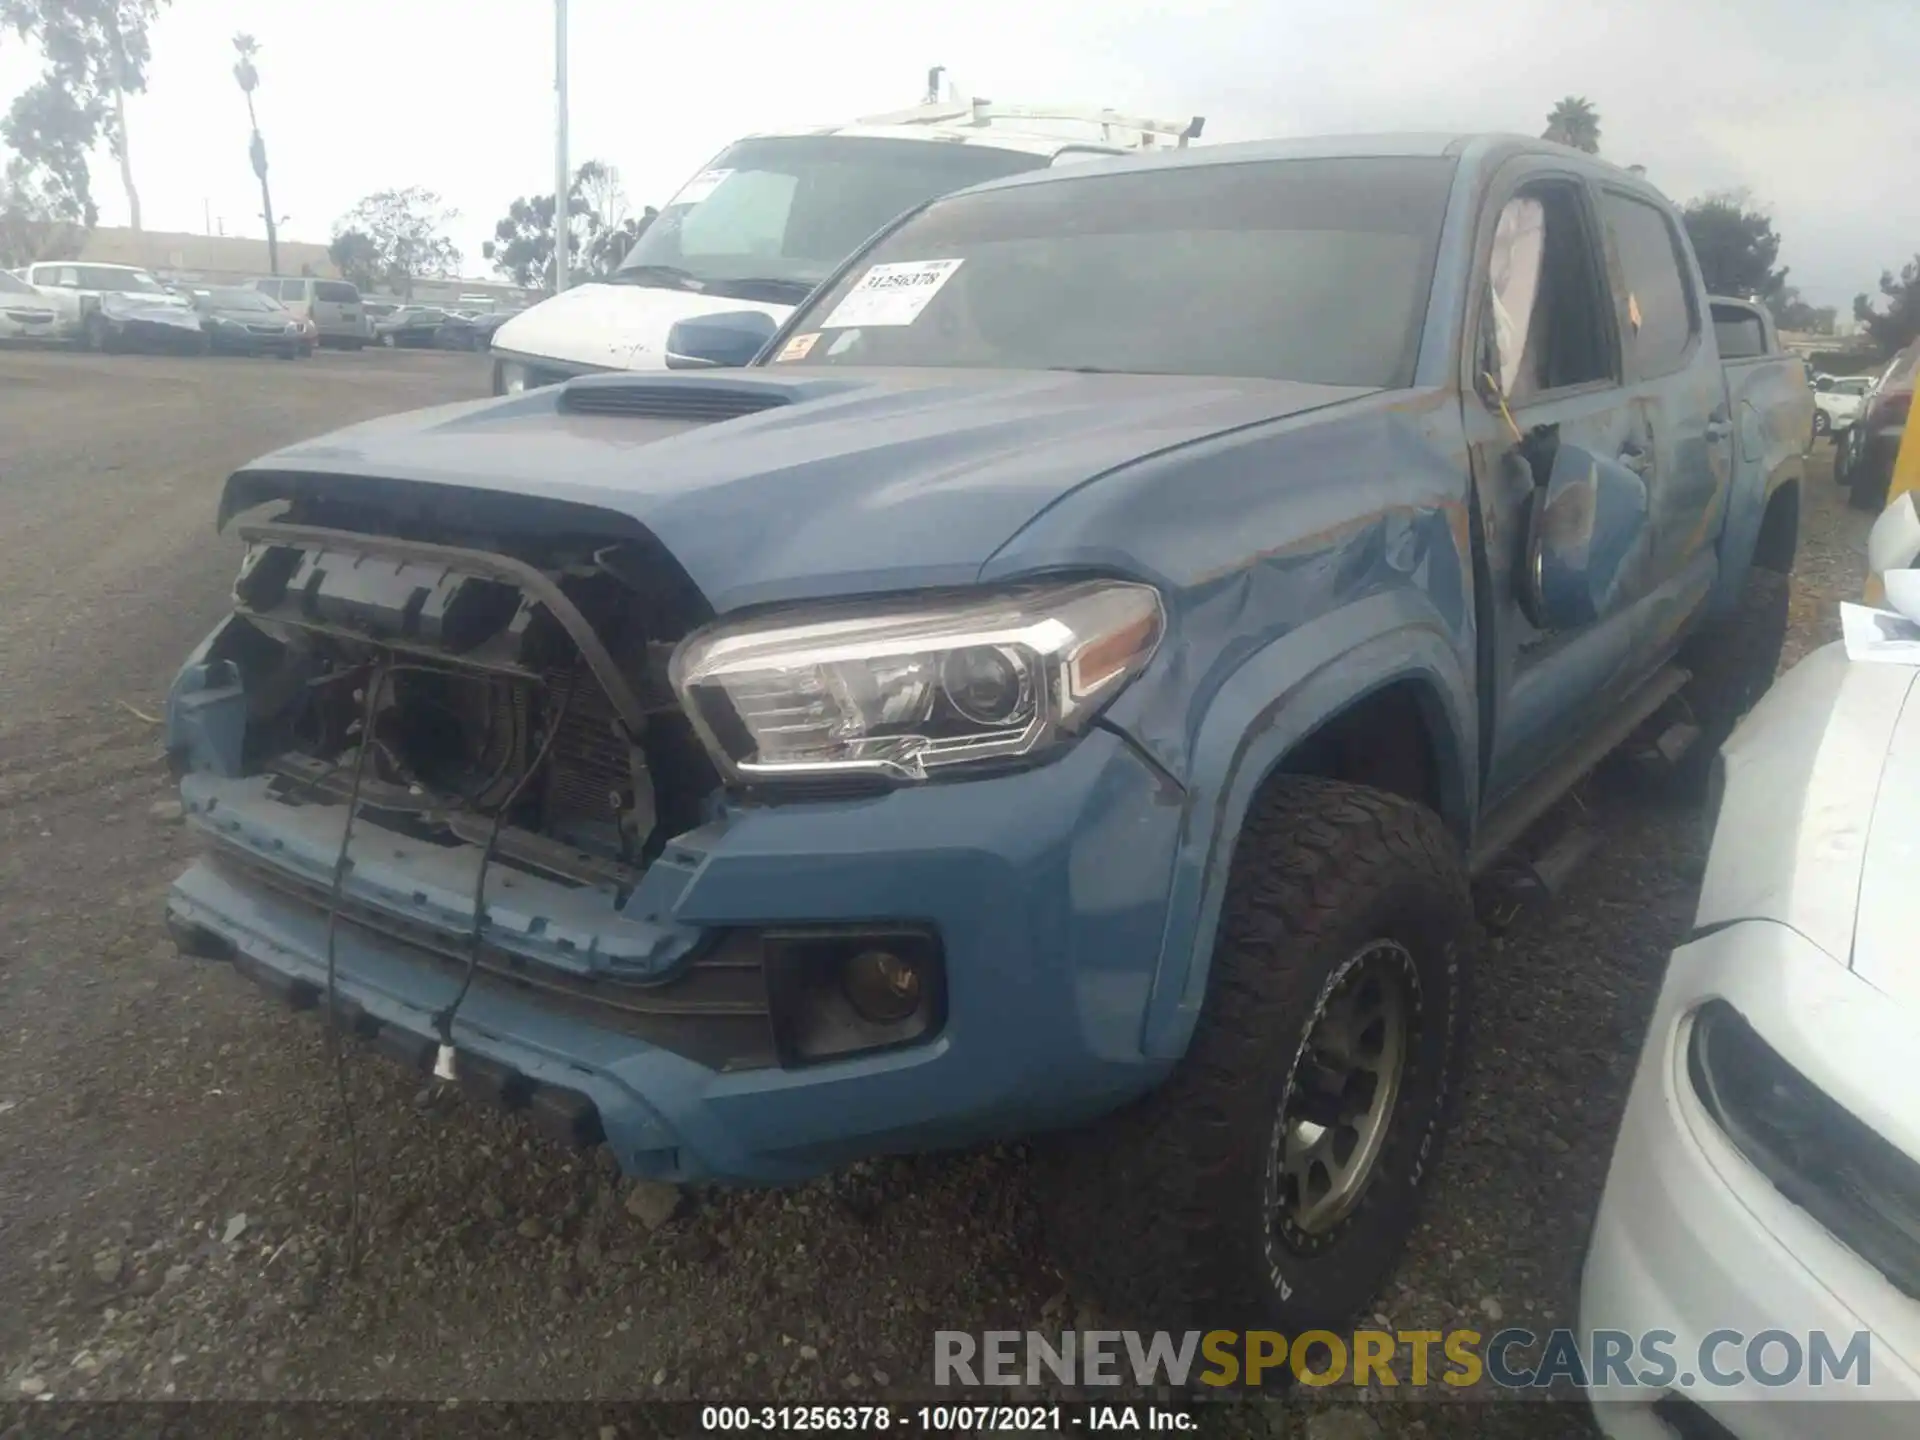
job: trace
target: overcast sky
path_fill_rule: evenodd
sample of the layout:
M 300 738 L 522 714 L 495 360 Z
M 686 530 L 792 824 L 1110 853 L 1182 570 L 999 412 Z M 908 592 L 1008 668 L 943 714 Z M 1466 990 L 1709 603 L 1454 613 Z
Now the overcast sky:
M 661 202 L 720 147 L 744 132 L 837 121 L 918 101 L 928 66 L 941 63 L 967 92 L 1009 102 L 1063 102 L 1169 115 L 1205 114 L 1208 140 L 1399 129 L 1539 131 L 1556 98 L 1584 94 L 1599 108 L 1604 155 L 1636 164 L 1677 200 L 1711 189 L 1746 187 L 1772 210 L 1793 279 L 1813 302 L 1840 305 L 1920 251 L 1920 5 L 1913 0 L 1854 0 L 1838 8 L 1791 0 L 1290 0 L 977 0 L 955 5 L 778 0 L 571 0 L 572 157 L 613 163 L 636 205 Z M 339 217 L 368 191 L 421 183 L 461 213 L 452 230 L 471 276 L 487 273 L 478 248 L 514 196 L 552 188 L 552 8 L 550 0 L 335 0 L 324 7 L 286 0 L 176 0 L 154 26 L 149 91 L 128 104 L 135 174 L 148 230 L 203 230 L 209 213 L 231 233 L 263 234 L 230 38 L 244 28 L 260 41 L 258 105 L 284 237 L 325 242 Z M 125 224 L 127 207 L 115 165 L 103 154 L 93 169 L 104 224 Z M 29 81 L 36 64 L 10 36 L 0 41 L 0 103 Z

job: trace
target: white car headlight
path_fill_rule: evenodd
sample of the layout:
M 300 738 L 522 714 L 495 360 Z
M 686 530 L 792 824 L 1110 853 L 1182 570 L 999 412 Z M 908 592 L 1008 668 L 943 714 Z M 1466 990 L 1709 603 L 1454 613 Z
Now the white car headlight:
M 860 606 L 717 625 L 687 638 L 673 657 L 672 678 L 683 705 L 720 768 L 737 778 L 861 773 L 920 780 L 936 769 L 1033 754 L 1080 730 L 1150 659 L 1164 631 L 1164 613 L 1156 590 L 1136 583 L 1093 581 L 936 602 Z

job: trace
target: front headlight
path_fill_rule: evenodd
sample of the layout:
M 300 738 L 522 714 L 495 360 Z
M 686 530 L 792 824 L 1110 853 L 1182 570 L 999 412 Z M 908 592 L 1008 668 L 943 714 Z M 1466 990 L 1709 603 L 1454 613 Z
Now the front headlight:
M 1700 1102 L 1737 1150 L 1787 1198 L 1910 1297 L 1920 1298 L 1920 1165 L 1816 1087 L 1765 1042 L 1731 1004 L 1713 999 L 1695 1012 L 1687 1057 L 1690 1079 Z
M 939 602 L 844 607 L 803 617 L 773 618 L 716 626 L 686 639 L 673 658 L 672 679 L 683 705 L 721 769 L 739 778 L 855 773 L 919 780 L 938 768 L 1031 755 L 1082 729 L 1151 657 L 1165 627 L 1161 601 L 1151 586 L 1097 580 Z

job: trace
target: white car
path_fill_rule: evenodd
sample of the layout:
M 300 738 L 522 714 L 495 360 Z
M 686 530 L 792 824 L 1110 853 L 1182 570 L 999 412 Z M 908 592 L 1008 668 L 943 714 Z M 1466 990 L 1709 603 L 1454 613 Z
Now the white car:
M 1863 409 L 1866 396 L 1874 383 L 1874 376 L 1818 376 L 1814 383 L 1815 414 L 1813 424 L 1815 435 L 1842 434 L 1857 420 Z
M 943 194 L 1018 172 L 1079 160 L 1185 146 L 1203 127 L 1199 118 L 1176 122 L 1124 117 L 1109 111 L 1050 111 L 958 101 L 936 103 L 836 127 L 748 137 L 728 147 L 681 187 L 640 235 L 614 273 L 577 284 L 514 317 L 493 335 L 493 393 L 511 393 L 598 371 L 676 369 L 668 354 L 668 334 L 679 321 L 721 313 L 749 312 L 766 319 L 765 336 L 851 253 L 897 216 Z M 1044 133 L 1049 123 L 1074 123 L 1097 131 L 1096 139 L 1074 140 Z
M 0 271 L 0 340 L 51 340 L 72 338 L 79 331 L 79 309 L 77 297 L 55 291 L 43 291 L 11 272 Z
M 1672 1365 L 1592 1371 L 1586 1378 L 1598 1425 L 1615 1440 L 1727 1435 L 1752 1440 L 1819 1434 L 1825 1440 L 1920 1435 L 1920 735 L 1920 665 L 1851 659 L 1838 643 L 1814 652 L 1778 681 L 1724 745 L 1709 806 L 1714 837 L 1691 937 L 1674 952 L 1644 1044 L 1593 1230 L 1582 1283 L 1580 1335 L 1619 1331 L 1635 1346 L 1659 1331 Z M 1920 547 L 1920 518 L 1903 495 L 1874 529 L 1875 573 L 1911 566 Z M 1879 564 L 1901 522 L 1909 535 L 1896 565 Z
M 56 294 L 75 307 L 79 334 L 93 350 L 105 350 L 112 342 L 112 327 L 100 308 L 106 296 L 122 296 L 159 309 L 191 309 L 190 300 L 139 267 L 73 261 L 37 262 L 26 272 L 29 283 L 45 294 Z

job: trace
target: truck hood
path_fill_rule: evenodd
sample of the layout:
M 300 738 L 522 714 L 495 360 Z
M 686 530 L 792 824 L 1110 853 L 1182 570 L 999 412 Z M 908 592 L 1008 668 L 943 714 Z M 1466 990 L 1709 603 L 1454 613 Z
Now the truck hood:
M 513 355 L 609 369 L 664 371 L 666 336 L 675 323 L 695 316 L 728 311 L 756 311 L 782 322 L 791 311 L 791 306 L 630 284 L 586 283 L 564 291 L 515 316 L 494 333 L 493 348 Z
M 837 371 L 804 379 L 753 369 L 721 375 L 594 376 L 522 394 L 387 417 L 275 452 L 235 473 L 222 500 L 221 523 L 238 510 L 297 493 L 333 494 L 376 505 L 438 499 L 439 489 L 502 492 L 589 507 L 634 521 L 669 549 L 718 613 L 757 603 L 970 583 L 988 558 L 1048 505 L 1089 480 L 1148 455 L 1233 429 L 1359 398 L 1371 390 L 1276 381 L 982 371 Z
M 1725 745 L 1725 786 L 1695 924 L 1700 928 L 1759 918 L 1787 925 L 1891 998 L 1920 1010 L 1920 954 L 1913 941 L 1920 919 L 1920 671 L 1906 665 L 1849 662 L 1841 644 L 1815 651 L 1780 680 Z

